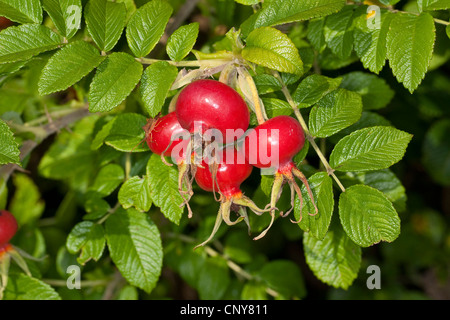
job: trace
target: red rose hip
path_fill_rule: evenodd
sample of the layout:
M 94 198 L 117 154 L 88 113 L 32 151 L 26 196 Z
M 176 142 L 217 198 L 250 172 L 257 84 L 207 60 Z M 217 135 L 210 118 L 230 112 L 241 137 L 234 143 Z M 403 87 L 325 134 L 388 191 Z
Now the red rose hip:
M 217 129 L 221 134 L 225 143 L 231 142 L 243 135 L 249 126 L 250 116 L 248 108 L 245 102 L 236 90 L 219 81 L 207 79 L 203 79 L 192 82 L 182 89 L 177 99 L 175 108 L 177 117 L 182 127 L 188 130 L 192 133 L 198 133 L 202 134 L 209 129 Z M 231 136 L 227 138 L 227 133 L 236 133 L 236 136 Z
M 300 188 L 295 181 L 295 177 L 299 178 L 306 187 L 315 208 L 315 215 L 319 211 L 314 200 L 313 195 L 307 180 L 303 173 L 298 169 L 292 159 L 304 146 L 305 140 L 304 132 L 299 122 L 294 118 L 287 116 L 277 116 L 262 123 L 247 134 L 245 138 L 243 147 L 246 157 L 251 164 L 260 168 L 272 168 L 276 170 L 271 195 L 270 205 L 272 218 L 268 228 L 261 233 L 256 239 L 263 237 L 270 228 L 274 220 L 274 216 L 275 206 L 282 192 L 283 186 L 287 181 L 291 190 L 291 209 L 286 213 L 281 215 L 286 216 L 291 212 L 294 206 L 294 195 L 297 194 L 300 200 L 300 208 L 303 208 L 303 197 Z M 301 216 L 297 223 L 301 221 Z
M 9 242 L 17 232 L 18 226 L 17 222 L 14 216 L 9 212 L 5 210 L 0 210 L 0 248 L 8 244 Z

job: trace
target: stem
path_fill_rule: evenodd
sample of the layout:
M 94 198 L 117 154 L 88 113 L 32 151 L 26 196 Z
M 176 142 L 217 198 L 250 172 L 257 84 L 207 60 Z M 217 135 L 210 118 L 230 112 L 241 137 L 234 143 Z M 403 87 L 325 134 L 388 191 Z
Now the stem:
M 131 154 L 129 153 L 126 154 L 125 165 L 125 181 L 129 179 L 131 168 Z
M 100 224 L 101 224 L 106 221 L 109 217 L 111 215 L 120 207 L 120 203 L 118 201 L 115 206 L 109 210 L 109 212 L 95 223 Z
M 84 104 L 81 105 L 63 109 L 59 109 L 54 111 L 50 113 L 49 114 L 52 119 L 57 118 L 70 114 L 74 112 L 74 107 L 80 107 L 84 105 Z M 24 126 L 34 126 L 39 125 L 44 122 L 48 121 L 49 119 L 48 115 L 44 115 L 29 121 L 24 124 Z
M 38 141 L 34 140 L 28 140 L 24 141 L 20 150 L 20 160 L 23 161 L 34 149 L 40 142 L 55 133 L 73 123 L 89 115 L 88 105 L 87 104 L 82 108 L 76 109 L 71 113 L 51 123 L 39 127 L 43 134 L 39 137 L 40 139 Z M 16 170 L 20 168 L 20 167 L 14 164 L 7 164 L 0 167 L 0 177 L 4 179 L 4 181 L 8 180 L 10 175 Z
M 328 175 L 332 176 L 338 185 L 342 192 L 345 192 L 345 188 L 337 177 L 334 173 L 334 169 L 332 169 L 327 160 L 323 154 L 321 150 L 314 140 L 315 139 L 310 133 L 306 123 L 298 108 L 296 103 L 294 102 L 290 93 L 280 75 L 277 71 L 273 70 L 272 73 L 278 80 L 282 86 L 282 91 L 286 98 L 289 104 L 293 110 L 305 133 L 306 137 L 310 143 L 310 144 L 316 152 L 325 168 Z
M 219 66 L 227 63 L 231 61 L 227 59 L 215 59 L 195 60 L 181 61 L 163 60 L 148 58 L 136 58 L 136 60 L 143 64 L 147 64 L 150 65 L 157 62 L 164 61 L 168 63 L 177 67 L 206 67 L 210 68 Z
M 81 280 L 79 284 L 83 287 L 88 287 L 103 286 L 107 285 L 110 281 L 110 279 L 103 279 L 99 280 Z M 52 279 L 42 279 L 42 281 L 52 286 L 59 287 L 65 287 L 67 286 L 67 282 L 66 280 Z

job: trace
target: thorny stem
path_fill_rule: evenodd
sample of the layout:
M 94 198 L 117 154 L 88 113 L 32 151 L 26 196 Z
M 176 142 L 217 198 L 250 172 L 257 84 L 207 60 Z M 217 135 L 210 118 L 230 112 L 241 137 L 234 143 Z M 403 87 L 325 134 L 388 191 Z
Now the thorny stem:
M 300 112 L 289 91 L 281 77 L 278 71 L 272 71 L 272 73 L 278 80 L 282 86 L 282 91 L 286 98 L 288 103 L 292 108 L 305 133 L 306 137 L 313 148 L 316 152 L 325 168 L 327 173 L 332 176 L 341 190 L 345 193 L 345 188 L 337 177 L 334 173 L 334 169 L 332 169 L 324 155 L 316 143 L 314 139 L 315 139 L 311 134 L 303 117 Z
M 216 257 L 219 256 L 226 260 L 228 267 L 232 270 L 239 276 L 249 281 L 254 280 L 260 280 L 243 269 L 237 264 L 233 261 L 227 256 L 220 253 L 206 244 L 203 248 L 208 255 L 212 257 Z M 196 240 L 188 236 L 181 234 L 177 234 L 169 233 L 168 235 L 173 238 L 178 238 L 183 241 L 189 243 L 195 242 Z M 266 287 L 266 292 L 270 295 L 274 297 L 278 297 L 279 293 L 272 289 Z

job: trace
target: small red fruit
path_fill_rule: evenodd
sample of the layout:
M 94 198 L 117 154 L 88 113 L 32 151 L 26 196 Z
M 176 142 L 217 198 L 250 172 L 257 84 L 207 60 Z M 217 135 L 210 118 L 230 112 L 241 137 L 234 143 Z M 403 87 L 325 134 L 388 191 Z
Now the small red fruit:
M 299 178 L 306 187 L 315 208 L 315 215 L 318 211 L 310 187 L 306 178 L 302 172 L 298 169 L 292 159 L 303 148 L 305 141 L 305 137 L 304 132 L 299 122 L 290 116 L 277 116 L 259 125 L 248 133 L 244 140 L 244 145 L 245 155 L 251 164 L 260 168 L 273 168 L 275 171 L 275 177 L 272 189 L 270 205 L 272 218 L 268 228 L 261 233 L 256 239 L 263 237 L 270 228 L 274 220 L 275 205 L 281 195 L 283 185 L 287 182 L 291 190 L 291 209 L 286 213 L 281 215 L 286 216 L 292 211 L 294 205 L 294 195 L 296 192 L 300 200 L 301 209 L 303 205 L 303 199 L 301 191 L 295 180 L 295 177 Z M 301 221 L 301 216 L 297 223 Z
M 0 30 L 6 29 L 7 28 L 13 25 L 13 22 L 8 19 L 4 17 L 0 17 Z
M 166 115 L 150 121 L 149 122 L 144 129 L 146 132 L 146 141 L 148 146 L 151 151 L 159 155 L 170 156 L 174 148 L 180 143 L 186 143 L 185 140 L 179 138 L 184 135 L 183 134 L 189 137 L 189 133 L 183 128 L 181 126 L 177 119 L 175 112 L 172 112 Z
M 156 154 L 160 155 L 162 160 L 168 165 L 164 158 L 166 156 L 170 156 L 177 165 L 179 170 L 178 184 L 180 195 L 183 197 L 184 201 L 182 205 L 187 205 L 189 219 L 193 215 L 188 203 L 190 198 L 193 194 L 191 184 L 191 167 L 187 161 L 186 161 L 191 155 L 189 151 L 190 145 L 190 135 L 188 131 L 180 126 L 174 111 L 164 116 L 154 119 L 149 120 L 146 126 L 143 128 L 146 134 L 146 141 L 150 150 Z M 186 186 L 186 191 L 184 190 L 184 186 Z
M 211 240 L 221 224 L 222 220 L 228 225 L 233 225 L 243 220 L 249 225 L 246 207 L 247 207 L 257 214 L 262 214 L 265 210 L 258 208 L 254 202 L 243 194 L 240 188 L 241 184 L 250 176 L 253 168 L 245 159 L 244 155 L 235 149 L 233 145 L 221 150 L 213 159 L 210 158 L 203 161 L 202 165 L 197 167 L 195 179 L 200 188 L 206 191 L 219 193 L 220 208 L 218 213 L 213 231 L 208 239 L 196 247 L 202 246 Z M 240 215 L 238 219 L 234 221 L 230 221 L 230 212 L 232 208 L 238 211 Z
M 245 102 L 236 90 L 219 81 L 207 79 L 203 79 L 192 82 L 182 89 L 177 99 L 176 106 L 176 112 L 178 120 L 183 128 L 187 129 L 192 133 L 198 133 L 202 134 L 209 129 L 217 129 L 221 134 L 225 143 L 230 143 L 242 136 L 249 126 L 250 116 L 248 108 Z M 236 136 L 227 137 L 227 133 L 231 132 L 236 133 Z
M 305 138 L 303 130 L 299 122 L 290 116 L 278 116 L 266 121 L 249 132 L 246 136 L 244 145 L 246 157 L 254 167 L 263 168 L 284 168 L 292 159 L 303 147 L 305 142 Z
M 215 175 L 215 180 L 206 161 L 203 161 L 202 166 L 197 168 L 195 179 L 198 185 L 204 190 L 213 192 L 217 191 L 226 198 L 230 198 L 241 194 L 240 186 L 250 175 L 253 168 L 246 160 L 242 153 L 241 156 L 237 150 L 233 147 L 229 147 L 218 154 L 218 163 Z
M 5 210 L 0 210 L 0 249 L 3 247 L 8 245 L 10 240 L 11 240 L 16 233 L 18 228 L 18 225 L 16 220 L 14 216 L 9 212 Z

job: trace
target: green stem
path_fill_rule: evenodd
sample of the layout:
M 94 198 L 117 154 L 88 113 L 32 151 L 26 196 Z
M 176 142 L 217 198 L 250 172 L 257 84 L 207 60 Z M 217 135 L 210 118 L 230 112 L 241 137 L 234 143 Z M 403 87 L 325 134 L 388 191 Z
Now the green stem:
M 315 141 L 315 137 L 312 136 L 303 117 L 300 112 L 289 91 L 285 84 L 280 75 L 277 71 L 272 71 L 273 76 L 278 79 L 282 87 L 282 91 L 286 98 L 289 104 L 293 110 L 305 133 L 306 137 L 317 154 L 325 168 L 328 175 L 332 176 L 341 190 L 345 193 L 345 188 L 337 177 L 334 173 L 334 169 L 332 169 L 324 155 L 319 147 Z
M 125 181 L 129 179 L 131 168 L 131 154 L 129 153 L 126 154 L 125 165 Z
M 87 287 L 104 286 L 108 284 L 111 280 L 112 279 L 103 279 L 99 280 L 84 280 L 80 281 L 81 288 L 82 287 Z M 52 286 L 57 287 L 65 287 L 67 286 L 67 282 L 66 280 L 52 279 L 42 279 L 42 281 Z
M 163 60 L 147 58 L 136 58 L 136 60 L 143 64 L 147 64 L 150 65 L 157 62 L 164 61 L 168 63 L 177 67 L 206 67 L 210 68 L 219 66 L 230 62 L 232 60 L 226 59 L 215 59 L 195 60 L 181 61 Z
M 120 207 L 120 203 L 118 201 L 115 206 L 109 210 L 109 212 L 107 214 L 97 221 L 97 224 L 101 224 L 105 222 L 109 217 L 111 215 Z

